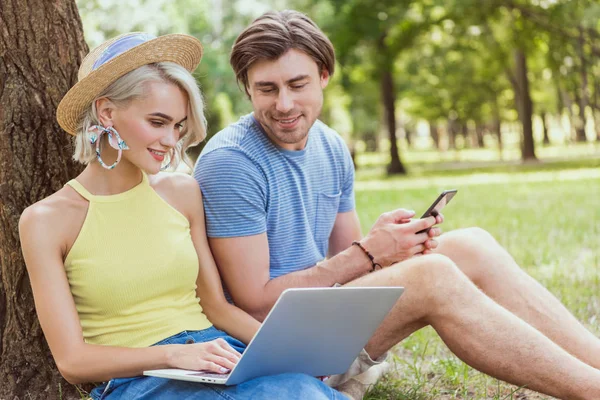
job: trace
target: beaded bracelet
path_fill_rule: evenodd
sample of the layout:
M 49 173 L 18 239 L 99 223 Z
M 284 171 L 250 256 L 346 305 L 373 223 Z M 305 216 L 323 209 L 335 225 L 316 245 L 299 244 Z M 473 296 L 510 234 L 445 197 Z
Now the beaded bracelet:
M 381 269 L 382 267 L 380 264 L 374 261 L 374 258 L 370 253 L 361 243 L 357 241 L 353 241 L 352 244 L 358 246 L 370 260 L 372 264 L 372 270 L 370 271 L 374 271 L 378 268 Z

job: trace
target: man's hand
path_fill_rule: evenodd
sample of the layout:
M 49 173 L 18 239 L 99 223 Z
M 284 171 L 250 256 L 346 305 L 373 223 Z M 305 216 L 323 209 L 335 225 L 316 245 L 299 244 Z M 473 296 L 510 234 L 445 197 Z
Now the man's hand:
M 438 242 L 434 239 L 441 235 L 442 231 L 440 227 L 436 227 L 428 230 L 428 239 L 424 242 L 425 250 L 421 253 L 416 255 L 427 254 L 431 254 L 433 249 L 434 249 L 438 246 Z M 435 215 L 436 221 L 435 225 L 442 224 L 444 219 L 442 213 L 438 213 Z
M 417 232 L 430 228 L 439 223 L 444 222 L 441 214 L 422 219 L 413 219 L 415 212 L 403 209 L 398 209 L 381 215 L 365 238 L 361 241 L 365 247 L 373 256 L 376 262 L 385 267 L 397 262 L 405 260 L 417 255 L 430 253 L 437 246 L 437 242 L 434 238 L 441 234 L 440 228 L 433 228 L 426 232 L 417 234 Z

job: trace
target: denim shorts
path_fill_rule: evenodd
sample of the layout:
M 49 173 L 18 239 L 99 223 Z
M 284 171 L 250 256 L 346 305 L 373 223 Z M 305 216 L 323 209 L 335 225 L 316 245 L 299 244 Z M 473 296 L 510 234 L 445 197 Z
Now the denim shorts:
M 316 378 L 303 374 L 290 373 L 256 378 L 234 386 L 217 385 L 197 382 L 191 382 L 144 376 L 113 379 L 95 388 L 90 394 L 93 400 L 109 400 L 124 399 L 128 400 L 147 399 L 159 400 L 172 399 L 224 400 L 279 399 L 318 400 L 323 399 L 338 400 L 347 399 L 342 394 L 331 388 Z M 212 327 L 201 331 L 184 331 L 159 342 L 154 345 L 202 343 L 219 338 L 226 340 L 232 347 L 241 353 L 245 350 L 245 344 L 221 331 Z

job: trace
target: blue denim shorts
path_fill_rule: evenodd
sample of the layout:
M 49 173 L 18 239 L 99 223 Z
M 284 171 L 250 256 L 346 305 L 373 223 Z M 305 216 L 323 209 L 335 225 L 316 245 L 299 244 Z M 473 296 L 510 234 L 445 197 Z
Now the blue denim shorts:
M 283 374 L 252 379 L 235 386 L 216 385 L 196 382 L 190 382 L 144 376 L 113 379 L 95 388 L 90 394 L 93 400 L 103 400 L 124 399 L 128 400 L 149 399 L 163 400 L 170 399 L 235 400 L 284 399 L 337 400 L 347 399 L 342 394 L 331 388 L 316 378 L 303 374 Z M 184 331 L 161 341 L 154 345 L 201 343 L 220 338 L 224 339 L 235 349 L 241 353 L 246 349 L 245 344 L 221 331 L 212 327 L 201 331 Z

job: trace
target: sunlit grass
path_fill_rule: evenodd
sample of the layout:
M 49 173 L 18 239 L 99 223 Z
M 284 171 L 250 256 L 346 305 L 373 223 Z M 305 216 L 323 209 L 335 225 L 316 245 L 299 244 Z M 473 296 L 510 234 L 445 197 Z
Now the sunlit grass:
M 454 150 L 438 151 L 429 142 L 427 146 L 414 146 L 409 148 L 404 141 L 399 141 L 401 159 L 413 169 L 427 169 L 428 165 L 442 163 L 446 164 L 453 163 L 477 163 L 484 164 L 502 162 L 520 162 L 521 154 L 519 142 L 512 140 L 505 144 L 501 155 L 495 143 L 484 148 L 465 148 Z M 592 142 L 560 144 L 553 144 L 545 146 L 538 144 L 535 149 L 536 155 L 540 160 L 571 160 L 575 158 L 587 157 L 600 155 L 600 141 Z M 381 152 L 371 152 L 357 151 L 357 161 L 359 165 L 367 167 L 378 166 L 389 163 L 390 157 L 387 146 L 383 143 Z M 364 146 L 358 146 L 359 150 Z
M 430 172 L 427 176 L 376 180 L 365 170 L 359 171 L 356 189 L 357 206 L 363 230 L 368 231 L 380 213 L 396 208 L 414 209 L 418 213 L 423 212 L 442 189 L 455 187 L 460 191 L 445 210 L 444 230 L 473 226 L 483 227 L 493 234 L 525 270 L 549 289 L 595 334 L 600 335 L 599 318 L 600 310 L 600 168 L 593 162 L 578 160 L 562 166 L 540 165 L 530 168 L 497 167 L 490 173 L 477 173 L 472 175 Z M 370 391 L 365 399 L 518 399 L 526 393 L 529 399 L 547 398 L 497 381 L 466 366 L 449 351 L 430 327 L 414 334 L 395 348 L 395 371 Z

